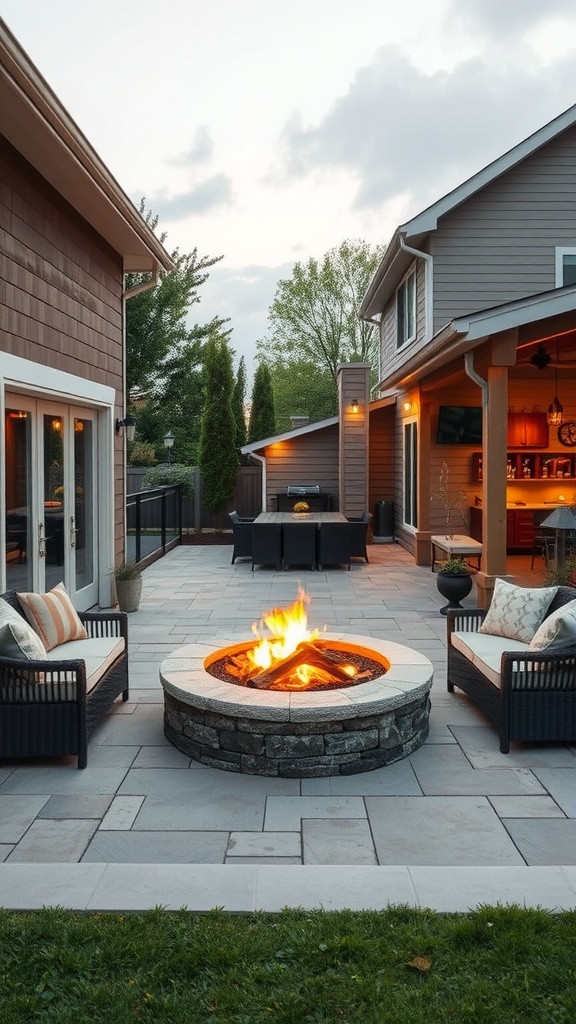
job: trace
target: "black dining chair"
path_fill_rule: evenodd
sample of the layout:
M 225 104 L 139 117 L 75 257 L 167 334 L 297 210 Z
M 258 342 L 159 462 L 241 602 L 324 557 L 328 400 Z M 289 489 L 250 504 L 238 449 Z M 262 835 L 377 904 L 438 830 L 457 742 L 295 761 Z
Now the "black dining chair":
M 364 511 L 360 517 L 348 517 L 348 521 L 351 525 L 351 557 L 357 557 L 364 558 L 367 564 L 369 561 L 367 550 L 367 533 L 372 514 Z
M 273 564 L 280 570 L 282 563 L 282 525 L 278 523 L 254 523 L 252 529 L 252 572 L 256 564 L 265 565 Z
M 315 569 L 316 559 L 316 536 L 317 528 L 315 523 L 307 522 L 303 523 L 285 523 L 282 528 L 283 540 L 283 562 L 285 570 L 290 565 L 309 565 L 311 569 Z
M 228 514 L 232 524 L 233 536 L 233 550 L 231 562 L 235 563 L 236 558 L 252 558 L 252 543 L 253 519 L 245 518 L 240 517 L 236 511 L 234 511 Z
M 350 571 L 350 562 L 352 542 L 352 524 L 345 522 L 337 523 L 321 523 L 318 528 L 317 541 L 317 557 L 318 569 L 322 569 L 323 565 L 346 565 Z

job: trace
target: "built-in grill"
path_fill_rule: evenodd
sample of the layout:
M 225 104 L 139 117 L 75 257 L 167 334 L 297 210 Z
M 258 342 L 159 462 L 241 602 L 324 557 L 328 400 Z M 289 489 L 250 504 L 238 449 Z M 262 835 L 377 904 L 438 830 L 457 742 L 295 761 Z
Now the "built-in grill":
M 320 485 L 306 483 L 304 484 L 298 484 L 288 485 L 285 493 L 278 493 L 276 497 L 277 503 L 277 510 L 281 512 L 292 511 L 296 502 L 301 501 L 305 501 L 309 505 L 310 511 L 330 511 L 332 508 L 332 496 L 328 493 L 321 492 Z
M 288 497 L 303 497 L 320 494 L 320 485 L 314 484 L 299 484 L 295 485 L 288 485 L 286 493 Z

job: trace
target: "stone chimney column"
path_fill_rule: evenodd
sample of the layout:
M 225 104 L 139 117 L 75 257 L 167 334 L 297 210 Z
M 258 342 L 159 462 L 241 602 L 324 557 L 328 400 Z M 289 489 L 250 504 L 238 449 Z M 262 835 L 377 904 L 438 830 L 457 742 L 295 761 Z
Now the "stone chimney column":
M 346 516 L 357 516 L 368 509 L 369 491 L 369 420 L 368 409 L 370 397 L 370 364 L 364 363 L 341 364 L 338 368 L 339 451 L 339 510 Z

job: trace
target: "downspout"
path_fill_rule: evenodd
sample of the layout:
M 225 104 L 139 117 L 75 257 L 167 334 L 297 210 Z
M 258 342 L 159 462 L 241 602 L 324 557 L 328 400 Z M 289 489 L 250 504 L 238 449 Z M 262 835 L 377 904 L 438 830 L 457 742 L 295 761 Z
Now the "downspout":
M 399 243 L 401 249 L 425 261 L 425 335 L 423 341 L 428 342 L 432 336 L 433 302 L 433 258 L 431 254 L 414 248 L 408 245 L 405 240 L 405 233 L 399 234 Z
M 487 406 L 488 402 L 488 382 L 479 376 L 475 370 L 473 364 L 473 351 L 467 351 L 465 354 L 465 370 L 470 379 L 479 386 L 482 392 L 482 403 L 484 410 Z
M 266 465 L 266 457 L 258 455 L 254 452 L 250 452 L 250 456 L 260 462 L 262 467 L 262 483 L 261 504 L 263 513 L 267 511 L 267 488 Z

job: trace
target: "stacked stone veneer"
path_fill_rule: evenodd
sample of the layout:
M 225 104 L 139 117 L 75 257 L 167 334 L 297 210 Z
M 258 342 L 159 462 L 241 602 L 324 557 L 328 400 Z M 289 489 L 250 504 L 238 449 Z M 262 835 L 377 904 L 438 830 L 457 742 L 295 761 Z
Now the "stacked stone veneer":
M 354 774 L 379 768 L 407 756 L 424 742 L 428 733 L 432 664 L 423 656 L 403 646 L 361 637 L 348 637 L 351 642 L 369 647 L 390 660 L 390 670 L 379 679 L 347 688 L 302 693 L 253 690 L 218 680 L 204 672 L 204 658 L 215 651 L 218 645 L 191 645 L 177 651 L 162 663 L 160 675 L 165 697 L 165 735 L 178 749 L 202 763 L 227 770 L 251 774 L 290 777 L 311 777 Z

